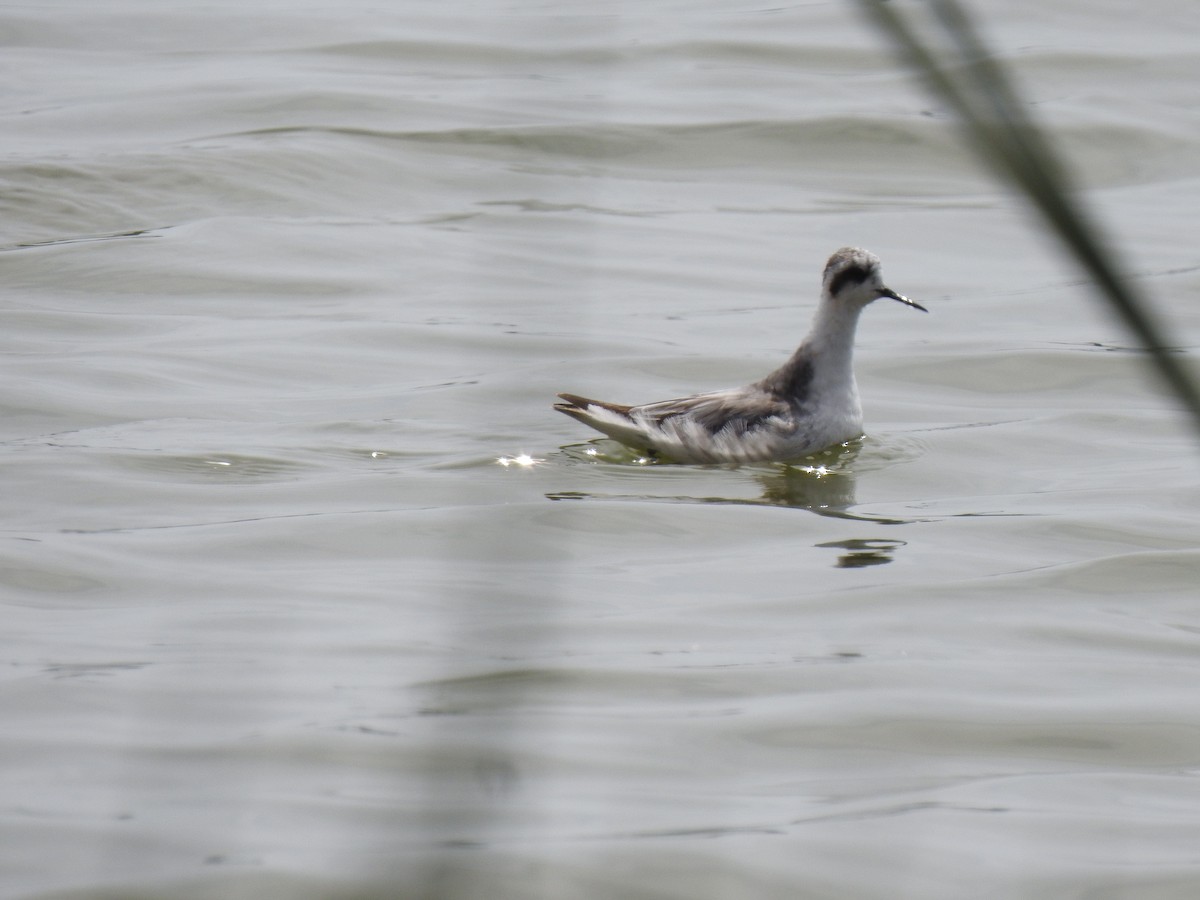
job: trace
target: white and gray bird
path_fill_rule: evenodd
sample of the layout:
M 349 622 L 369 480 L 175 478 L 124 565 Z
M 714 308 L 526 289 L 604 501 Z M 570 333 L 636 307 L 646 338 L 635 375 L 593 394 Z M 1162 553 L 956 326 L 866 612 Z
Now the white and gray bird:
M 824 269 L 821 299 L 809 333 L 787 362 L 766 377 L 747 386 L 634 406 L 598 401 L 567 393 L 557 395 L 564 401 L 553 407 L 629 447 L 680 463 L 738 463 L 795 460 L 861 436 L 863 428 L 862 412 L 852 362 L 855 332 L 861 310 L 883 296 L 925 312 L 926 308 L 886 287 L 882 282 L 880 261 L 874 254 L 859 248 L 841 248 L 830 257 Z

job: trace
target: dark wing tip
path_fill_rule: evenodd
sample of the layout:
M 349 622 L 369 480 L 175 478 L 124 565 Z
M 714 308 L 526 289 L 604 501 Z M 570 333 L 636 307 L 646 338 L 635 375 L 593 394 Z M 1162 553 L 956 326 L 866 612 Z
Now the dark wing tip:
M 566 401 L 571 406 L 579 408 L 585 408 L 590 404 L 595 402 L 581 396 L 569 393 L 558 393 L 557 396 L 561 399 Z M 565 404 L 556 404 L 556 406 L 561 406 Z
M 622 415 L 627 415 L 633 407 L 628 405 L 599 401 L 569 393 L 559 393 L 557 396 L 566 401 L 566 404 L 556 404 L 555 408 L 566 407 L 561 410 L 565 412 L 573 409 L 586 411 L 590 407 L 595 407 L 607 410 Z

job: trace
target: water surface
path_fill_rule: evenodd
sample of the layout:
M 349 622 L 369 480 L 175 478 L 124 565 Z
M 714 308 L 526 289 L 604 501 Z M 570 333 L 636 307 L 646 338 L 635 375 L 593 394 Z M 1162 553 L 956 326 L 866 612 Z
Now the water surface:
M 4 897 L 426 897 L 1193 898 L 1200 884 L 1196 442 L 1135 349 L 1019 203 L 992 183 L 962 147 L 952 119 L 921 92 L 848 5 L 475 3 L 449 14 L 414 5 L 209 4 L 193 9 L 111 0 L 14 7 L 1 14 L 8 46 L 0 256 L 5 285 L 0 431 L 6 465 L 0 593 L 5 612 L 0 867 Z M 1194 14 L 1177 6 L 1058 1 L 983 10 L 989 35 L 1070 157 L 1090 200 L 1189 359 L 1200 335 L 1193 199 L 1200 181 Z M 556 390 L 633 403 L 748 382 L 776 366 L 806 331 L 825 257 L 847 243 L 879 253 L 889 285 L 931 308 L 927 317 L 888 303 L 863 315 L 857 363 L 869 434 L 802 468 L 638 465 L 549 408 Z

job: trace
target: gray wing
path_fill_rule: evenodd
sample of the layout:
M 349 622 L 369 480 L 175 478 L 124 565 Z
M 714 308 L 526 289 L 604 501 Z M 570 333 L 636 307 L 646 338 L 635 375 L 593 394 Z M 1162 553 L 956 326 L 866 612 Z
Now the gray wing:
M 794 410 L 789 403 L 755 386 L 745 388 L 713 392 L 679 399 L 658 402 L 632 408 L 629 413 L 632 418 L 668 432 L 677 432 L 699 428 L 713 436 L 732 437 L 743 437 L 765 429 L 773 431 L 790 429 L 794 420 Z

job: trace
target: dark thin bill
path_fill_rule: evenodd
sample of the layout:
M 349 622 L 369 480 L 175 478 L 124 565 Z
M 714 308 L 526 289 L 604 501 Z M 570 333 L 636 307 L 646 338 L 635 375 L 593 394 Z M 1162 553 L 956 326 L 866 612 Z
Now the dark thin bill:
M 893 299 L 924 312 L 928 312 L 927 309 L 916 302 L 904 296 L 897 293 L 889 288 L 884 287 L 880 289 L 880 296 Z

